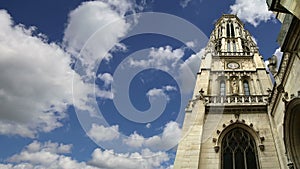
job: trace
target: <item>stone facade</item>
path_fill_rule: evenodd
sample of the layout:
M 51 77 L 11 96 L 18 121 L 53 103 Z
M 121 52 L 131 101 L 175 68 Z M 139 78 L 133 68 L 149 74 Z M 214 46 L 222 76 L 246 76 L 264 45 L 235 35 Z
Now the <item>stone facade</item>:
M 259 53 L 258 48 L 254 42 L 249 32 L 245 30 L 242 22 L 234 15 L 229 15 L 225 14 L 216 23 L 203 56 L 194 91 L 193 97 L 186 108 L 186 113 L 183 128 L 183 137 L 178 146 L 174 167 L 174 169 L 198 169 L 247 168 L 252 168 L 274 169 L 283 168 L 281 157 L 285 155 L 282 143 L 276 129 L 275 116 L 270 116 L 269 109 L 273 86 L 272 82 L 264 64 L 263 58 Z
M 300 1 L 296 0 L 267 0 L 268 8 L 273 11 L 282 23 L 282 27 L 277 40 L 281 47 L 281 51 L 284 53 L 280 63 L 278 71 L 273 73 L 276 82 L 273 87 L 269 101 L 268 111 L 271 121 L 272 131 L 274 135 L 277 149 L 280 156 L 280 162 L 281 168 L 300 169 L 300 100 L 300 57 Z

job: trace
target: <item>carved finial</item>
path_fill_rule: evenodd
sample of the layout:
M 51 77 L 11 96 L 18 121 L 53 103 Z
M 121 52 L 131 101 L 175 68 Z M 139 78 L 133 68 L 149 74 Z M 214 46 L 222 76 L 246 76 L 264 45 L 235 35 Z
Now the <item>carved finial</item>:
M 215 138 L 214 137 L 212 141 L 215 143 L 217 142 L 217 139 Z
M 214 145 L 214 149 L 217 154 L 218 152 L 220 147 L 216 145 L 215 147 Z
M 284 92 L 284 94 L 282 100 L 285 104 L 286 106 L 289 101 L 289 97 L 287 92 Z
M 265 150 L 265 146 L 262 144 L 260 144 L 259 147 L 261 151 L 264 151 Z

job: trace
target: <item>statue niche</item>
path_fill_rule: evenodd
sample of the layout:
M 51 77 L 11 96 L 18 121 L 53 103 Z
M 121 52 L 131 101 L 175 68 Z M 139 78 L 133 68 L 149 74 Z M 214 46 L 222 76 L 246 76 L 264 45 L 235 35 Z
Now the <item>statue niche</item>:
M 237 95 L 239 91 L 238 82 L 236 78 L 234 77 L 231 81 L 231 90 L 233 95 Z

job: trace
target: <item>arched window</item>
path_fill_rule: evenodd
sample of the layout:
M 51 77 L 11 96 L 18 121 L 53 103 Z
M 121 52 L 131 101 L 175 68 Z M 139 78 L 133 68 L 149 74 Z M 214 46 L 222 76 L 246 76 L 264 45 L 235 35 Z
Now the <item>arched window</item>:
M 222 169 L 259 169 L 256 146 L 255 142 L 252 136 L 245 130 L 241 128 L 235 128 L 226 134 L 222 141 Z
M 225 82 L 222 80 L 220 83 L 220 94 L 221 96 L 225 96 L 226 94 L 226 89 Z
M 231 37 L 235 37 L 234 29 L 233 24 L 232 22 L 231 24 Z
M 230 42 L 231 41 L 227 41 L 227 52 L 230 52 L 231 51 Z
M 233 41 L 233 52 L 236 52 L 236 44 L 234 40 Z
M 227 37 L 230 37 L 230 30 L 229 23 L 227 23 L 226 26 Z
M 247 97 L 248 96 L 250 95 L 250 91 L 248 81 L 245 80 L 243 83 L 244 85 L 244 93 Z

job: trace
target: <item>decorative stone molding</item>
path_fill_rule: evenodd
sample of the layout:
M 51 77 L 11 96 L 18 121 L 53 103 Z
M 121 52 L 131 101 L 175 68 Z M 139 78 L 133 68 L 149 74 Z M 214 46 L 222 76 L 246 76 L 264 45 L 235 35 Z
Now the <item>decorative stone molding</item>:
M 268 96 L 264 95 L 257 95 L 245 96 L 234 95 L 230 96 L 205 96 L 206 104 L 211 104 L 209 103 L 218 104 L 216 103 L 225 104 L 237 104 L 239 103 L 246 104 L 248 103 L 253 105 L 254 104 L 259 104 L 263 103 L 267 104 L 267 102 Z
M 265 141 L 265 137 L 260 135 L 260 134 L 259 130 L 255 130 L 254 125 L 251 123 L 247 124 L 245 120 L 243 119 L 239 119 L 239 116 L 235 116 L 236 120 L 230 120 L 227 125 L 224 123 L 221 130 L 216 130 L 217 137 L 213 137 L 212 140 L 213 143 L 215 143 L 214 147 L 213 147 L 216 153 L 218 153 L 220 149 L 222 142 L 223 137 L 230 131 L 235 128 L 238 127 L 240 127 L 244 129 L 250 133 L 256 141 L 256 143 L 258 147 L 261 151 L 264 151 L 265 149 L 265 145 L 262 143 Z

